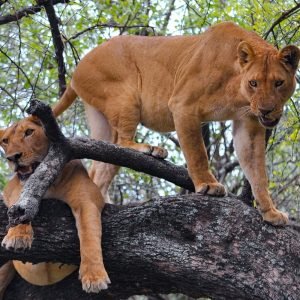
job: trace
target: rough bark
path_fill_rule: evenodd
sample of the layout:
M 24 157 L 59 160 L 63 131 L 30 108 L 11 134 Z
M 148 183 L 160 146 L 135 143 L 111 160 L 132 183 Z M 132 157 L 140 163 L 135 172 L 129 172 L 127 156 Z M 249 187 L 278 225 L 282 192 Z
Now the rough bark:
M 65 138 L 61 132 L 51 111 L 50 107 L 36 100 L 32 100 L 27 113 L 35 115 L 42 121 L 46 133 L 50 142 L 50 148 L 48 154 L 44 160 L 26 182 L 24 189 L 18 202 L 10 208 L 8 212 L 10 225 L 15 225 L 24 222 L 31 221 L 34 217 L 38 210 L 40 201 L 42 197 L 58 175 L 66 162 L 72 159 L 77 159 L 88 158 L 131 168 L 131 169 L 149 174 L 166 180 L 184 188 L 193 191 L 194 189 L 193 184 L 188 175 L 186 168 L 175 165 L 166 161 L 149 156 L 137 151 L 120 147 L 112 144 L 85 138 L 73 138 L 69 139 Z
M 50 287 L 34 287 L 17 278 L 9 288 L 5 299 L 18 299 L 17 295 L 22 295 L 22 299 L 122 299 L 135 294 L 172 293 L 183 293 L 192 297 L 208 296 L 214 299 L 261 299 L 265 300 L 288 299 L 299 299 L 300 281 L 300 238 L 299 227 L 277 228 L 262 222 L 260 214 L 254 209 L 234 198 L 217 198 L 190 194 L 186 195 L 155 199 L 141 205 L 120 207 L 106 205 L 103 215 L 103 241 L 104 261 L 112 283 L 108 290 L 98 295 L 88 295 L 81 291 L 81 285 L 77 278 L 77 274 L 72 275 L 64 281 Z M 6 251 L 2 248 L 0 252 L 0 259 L 20 259 L 33 262 L 50 261 L 79 264 L 79 245 L 73 218 L 68 207 L 63 202 L 43 199 L 40 212 L 33 222 L 35 237 L 31 250 L 20 253 Z M 7 222 L 5 206 L 0 203 L 0 239 L 5 235 Z

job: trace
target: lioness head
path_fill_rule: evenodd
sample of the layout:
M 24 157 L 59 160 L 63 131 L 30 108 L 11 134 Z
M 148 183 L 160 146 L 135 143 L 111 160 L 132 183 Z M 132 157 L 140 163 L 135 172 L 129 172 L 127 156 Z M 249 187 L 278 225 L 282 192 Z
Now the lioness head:
M 290 98 L 294 91 L 296 83 L 295 76 L 300 56 L 300 50 L 295 46 L 288 46 L 279 51 L 271 47 L 264 51 L 255 48 L 248 43 L 244 41 L 238 45 L 238 57 L 242 76 L 241 87 L 241 91 L 244 97 L 249 100 L 251 110 L 258 118 L 261 124 L 267 128 L 273 128 L 279 121 L 283 111 L 283 107 L 286 101 Z
M 29 117 L 14 124 L 6 129 L 0 130 L 0 144 L 4 151 L 10 166 L 17 174 L 20 180 L 26 180 L 34 171 L 39 164 L 47 154 L 49 145 L 48 140 L 40 123 L 35 117 Z

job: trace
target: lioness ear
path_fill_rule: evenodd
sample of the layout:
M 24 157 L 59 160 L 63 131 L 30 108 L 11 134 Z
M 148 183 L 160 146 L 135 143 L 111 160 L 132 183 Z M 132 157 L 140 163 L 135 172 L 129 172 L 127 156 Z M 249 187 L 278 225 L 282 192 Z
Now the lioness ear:
M 39 118 L 35 116 L 31 115 L 32 116 L 27 117 L 28 120 L 36 124 L 37 125 L 42 126 L 42 124 Z
M 243 67 L 246 64 L 253 59 L 254 55 L 254 52 L 252 48 L 247 42 L 243 41 L 241 42 L 240 42 L 237 49 L 239 61 L 241 66 Z
M 287 65 L 291 67 L 294 72 L 295 72 L 298 66 L 299 61 L 300 57 L 300 51 L 298 47 L 291 45 L 285 47 L 279 52 L 279 56 L 282 61 Z

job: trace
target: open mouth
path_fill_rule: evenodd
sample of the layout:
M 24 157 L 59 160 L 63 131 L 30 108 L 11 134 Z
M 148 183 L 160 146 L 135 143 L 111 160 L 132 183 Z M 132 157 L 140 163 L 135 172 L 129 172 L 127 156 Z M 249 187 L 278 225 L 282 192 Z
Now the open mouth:
M 274 119 L 270 119 L 267 117 L 259 116 L 259 120 L 262 125 L 267 128 L 272 128 L 278 124 L 280 120 L 280 118 Z
M 15 167 L 15 172 L 17 172 L 17 174 L 20 180 L 24 180 L 28 179 L 30 175 L 34 173 L 35 169 L 37 168 L 40 163 L 39 162 L 35 162 L 32 164 L 27 166 L 16 164 Z

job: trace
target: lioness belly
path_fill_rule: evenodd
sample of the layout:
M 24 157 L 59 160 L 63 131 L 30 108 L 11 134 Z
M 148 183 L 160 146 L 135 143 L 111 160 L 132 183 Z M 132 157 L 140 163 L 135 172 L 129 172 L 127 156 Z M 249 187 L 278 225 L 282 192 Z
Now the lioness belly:
M 142 104 L 141 113 L 141 123 L 148 128 L 149 128 L 158 132 L 168 132 L 173 131 L 175 130 L 174 125 L 174 123 L 172 115 L 168 107 L 166 102 L 161 102 L 159 103 L 155 102 L 151 102 L 149 101 L 148 103 L 144 103 Z
M 34 285 L 44 286 L 45 285 L 50 285 L 56 283 L 60 281 L 73 272 L 78 268 L 78 266 L 70 265 L 63 265 L 60 263 L 42 263 L 36 264 L 28 263 L 24 263 L 20 261 L 14 260 L 13 263 L 16 270 L 21 277 L 28 282 Z

